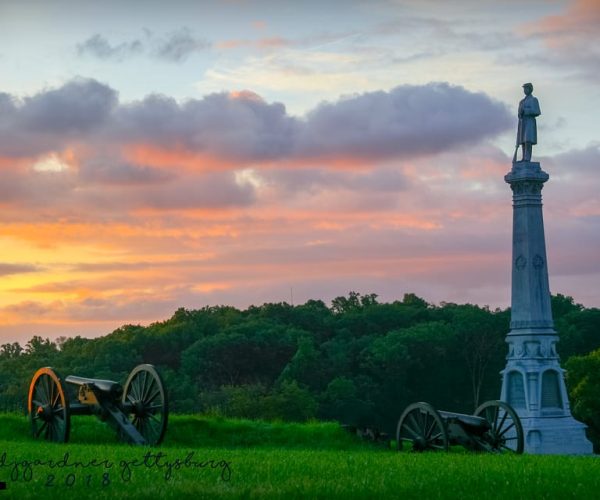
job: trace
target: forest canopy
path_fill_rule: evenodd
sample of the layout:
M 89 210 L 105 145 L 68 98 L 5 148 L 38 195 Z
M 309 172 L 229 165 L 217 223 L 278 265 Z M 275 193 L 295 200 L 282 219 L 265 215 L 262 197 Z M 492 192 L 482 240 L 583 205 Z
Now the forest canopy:
M 481 402 L 500 397 L 500 371 L 504 368 L 506 353 L 505 337 L 509 329 L 510 311 L 467 304 L 442 303 L 436 306 L 411 293 L 392 303 L 379 303 L 377 295 L 352 292 L 334 299 L 330 306 L 317 299 L 302 304 L 270 303 L 241 310 L 228 306 L 206 307 L 196 310 L 178 309 L 170 319 L 147 326 L 125 325 L 107 335 L 96 339 L 60 337 L 54 341 L 35 336 L 24 346 L 14 342 L 0 346 L 0 410 L 24 410 L 30 378 L 39 367 L 50 366 L 64 376 L 71 374 L 123 381 L 134 366 L 141 363 L 152 363 L 160 370 L 169 392 L 171 411 L 240 417 L 300 421 L 316 418 L 392 430 L 403 408 L 414 401 L 427 401 L 441 409 L 471 413 Z M 552 297 L 555 327 L 560 337 L 558 350 L 564 365 L 574 372 L 566 376 L 574 413 L 600 435 L 600 422 L 591 409 L 600 408 L 600 393 L 588 381 L 588 371 L 597 371 L 600 345 L 600 309 L 587 309 L 569 297 L 558 295 Z

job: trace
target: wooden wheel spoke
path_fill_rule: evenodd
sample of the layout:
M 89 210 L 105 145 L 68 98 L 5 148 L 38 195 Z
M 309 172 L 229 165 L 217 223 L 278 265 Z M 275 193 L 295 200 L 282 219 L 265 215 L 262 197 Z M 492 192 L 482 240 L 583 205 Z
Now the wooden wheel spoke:
M 52 379 L 50 382 L 50 406 L 54 406 L 57 399 L 58 398 L 60 398 L 60 395 L 57 389 L 56 385 Z
M 429 425 L 425 434 L 425 437 L 428 438 L 430 437 L 437 424 L 436 420 L 432 417 L 431 422 L 431 424 Z
M 411 421 L 414 426 L 413 429 L 415 428 L 419 430 L 419 436 L 423 435 L 420 432 L 422 428 L 420 424 L 414 416 L 412 412 L 411 414 L 410 412 L 409 417 Z
M 478 445 L 482 448 L 489 452 L 492 452 L 494 447 L 484 440 L 480 439 L 476 439 Z
M 143 400 L 145 403 L 148 399 L 148 397 L 152 392 L 152 394 L 156 391 L 153 391 L 153 389 L 156 385 L 154 378 L 151 378 L 145 393 L 144 392 L 144 396 Z
M 419 414 L 420 425 L 420 429 L 425 433 L 427 425 L 428 414 L 426 412 L 422 411 L 420 411 Z
M 138 401 L 142 398 L 140 398 L 139 389 L 139 385 L 140 381 L 138 376 L 132 380 L 131 385 L 131 392 L 136 401 Z
M 151 414 L 149 416 L 149 422 L 155 422 L 159 424 L 159 425 L 162 424 L 162 420 L 157 418 L 155 415 Z
M 402 425 L 401 433 L 402 433 L 402 429 L 405 429 L 410 433 L 416 438 L 418 438 L 422 436 L 407 424 L 409 423 L 404 423 L 403 427 Z
M 498 423 L 499 409 L 496 405 L 492 407 L 487 410 L 491 410 L 492 414 L 491 415 L 491 419 L 487 421 L 492 422 L 492 426 L 495 433 L 496 432 L 498 428 Z
M 143 373 L 143 380 L 140 397 L 140 400 L 143 401 L 146 393 L 147 373 L 145 370 Z
M 40 377 L 40 388 L 42 392 L 42 401 L 45 403 L 49 402 L 50 398 L 49 396 L 48 385 L 48 378 L 45 374 Z
M 151 397 L 150 397 L 144 402 L 150 403 L 158 396 L 162 395 L 161 394 L 160 388 L 157 388 L 155 392 L 153 393 Z
M 35 436 L 36 438 L 40 436 L 42 432 L 43 431 L 44 431 L 47 426 L 47 422 L 43 422 L 41 426 L 36 430 Z
M 510 422 L 512 423 L 503 430 L 497 435 L 500 437 L 502 436 L 512 428 L 515 427 L 515 423 L 514 422 Z
M 46 376 L 45 379 L 47 394 L 47 402 L 51 404 L 53 397 L 53 391 L 54 385 L 52 379 L 48 376 Z
M 498 431 L 502 429 L 505 422 L 509 415 L 508 412 L 505 411 L 501 421 L 496 427 L 496 431 Z

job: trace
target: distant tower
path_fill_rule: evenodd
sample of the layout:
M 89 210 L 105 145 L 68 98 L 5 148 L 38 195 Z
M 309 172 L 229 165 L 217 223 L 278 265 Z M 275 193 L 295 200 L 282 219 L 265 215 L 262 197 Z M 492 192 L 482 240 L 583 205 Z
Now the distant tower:
M 508 352 L 506 368 L 502 372 L 502 382 L 501 399 L 513 406 L 521 418 L 525 435 L 525 452 L 537 454 L 592 454 L 592 445 L 586 438 L 585 425 L 575 420 L 571 414 L 564 378 L 556 348 L 558 340 L 552 317 L 543 221 L 541 189 L 550 176 L 540 168 L 540 163 L 530 161 L 524 148 L 524 160 L 516 161 L 516 153 L 511 171 L 504 178 L 513 191 L 513 211 L 511 329 L 507 336 Z M 536 99 L 537 112 L 536 116 L 540 114 Z M 520 105 L 520 122 L 522 117 Z

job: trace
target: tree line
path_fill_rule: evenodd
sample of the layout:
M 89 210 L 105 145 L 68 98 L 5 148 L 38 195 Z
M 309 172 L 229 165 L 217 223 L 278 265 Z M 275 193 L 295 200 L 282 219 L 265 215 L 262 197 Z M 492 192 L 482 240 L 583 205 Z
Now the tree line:
M 207 307 L 196 310 L 178 309 L 170 319 L 147 326 L 126 325 L 105 336 L 93 339 L 60 337 L 54 341 L 35 336 L 24 346 L 14 342 L 0 346 L 0 409 L 24 409 L 31 375 L 41 366 L 51 366 L 64 376 L 71 374 L 123 381 L 134 366 L 143 362 L 156 365 L 168 387 L 171 411 L 190 413 L 199 412 L 238 417 L 302 421 L 315 418 L 341 421 L 347 424 L 392 430 L 402 410 L 413 401 L 427 401 L 440 409 L 470 413 L 483 401 L 499 398 L 501 381 L 499 372 L 504 368 L 507 349 L 504 340 L 509 328 L 510 311 L 467 304 L 442 303 L 436 306 L 411 293 L 392 303 L 380 303 L 376 295 L 352 292 L 333 300 L 330 306 L 319 300 L 310 300 L 304 304 L 271 303 L 242 310 L 227 306 Z M 596 443 L 600 435 L 600 310 L 576 304 L 572 298 L 558 295 L 551 297 L 555 326 L 560 338 L 559 353 L 567 370 L 567 380 L 574 415 L 588 424 Z

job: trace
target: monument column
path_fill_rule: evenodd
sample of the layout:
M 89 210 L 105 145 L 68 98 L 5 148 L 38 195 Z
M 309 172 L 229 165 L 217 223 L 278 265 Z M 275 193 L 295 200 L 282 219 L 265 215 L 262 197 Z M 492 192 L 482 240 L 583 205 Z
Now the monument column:
M 523 144 L 523 159 L 516 162 L 516 151 L 511 171 L 504 177 L 513 192 L 513 229 L 511 317 L 510 331 L 507 336 L 508 352 L 506 368 L 502 372 L 502 386 L 501 399 L 509 403 L 520 416 L 525 434 L 525 451 L 529 453 L 546 454 L 592 454 L 592 445 L 585 436 L 585 426 L 572 417 L 570 410 L 564 378 L 556 348 L 558 337 L 554 329 L 551 308 L 542 208 L 541 189 L 550 176 L 540 168 L 540 163 L 530 161 L 532 144 L 538 142 L 535 118 L 540 114 L 538 101 L 530 94 L 534 87 L 530 84 L 524 84 L 525 96 L 519 107 L 519 124 L 517 146 Z

